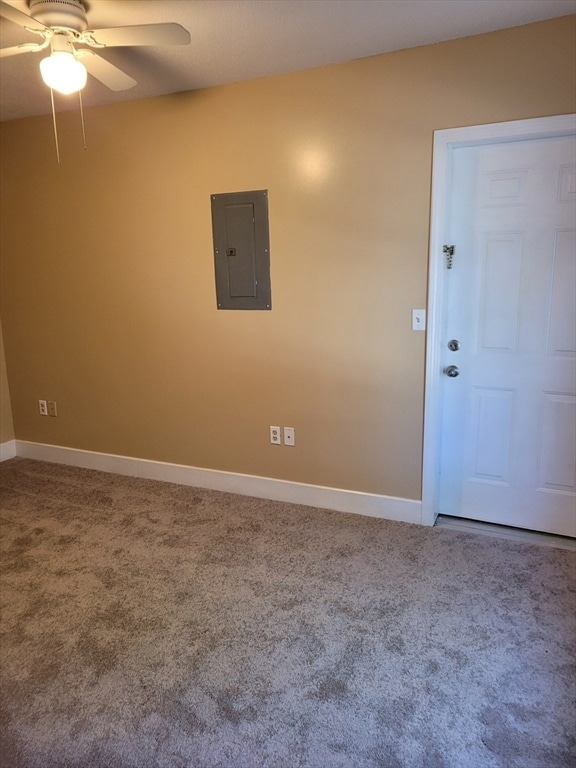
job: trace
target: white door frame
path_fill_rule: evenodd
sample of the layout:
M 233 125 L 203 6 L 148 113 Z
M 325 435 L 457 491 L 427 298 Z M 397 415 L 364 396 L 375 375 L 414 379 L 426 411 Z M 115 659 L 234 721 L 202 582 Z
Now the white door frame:
M 441 395 L 442 368 L 441 363 L 441 340 L 443 324 L 445 257 L 443 253 L 447 214 L 446 203 L 450 189 L 453 149 L 469 146 L 572 135 L 576 134 L 576 115 L 572 114 L 434 131 L 431 212 L 430 247 L 429 257 L 425 397 L 422 480 L 422 525 L 433 525 L 437 517 L 440 461 Z

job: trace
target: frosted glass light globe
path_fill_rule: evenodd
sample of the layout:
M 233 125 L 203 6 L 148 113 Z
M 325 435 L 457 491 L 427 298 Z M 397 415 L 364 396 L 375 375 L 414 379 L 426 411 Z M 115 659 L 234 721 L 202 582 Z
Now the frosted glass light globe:
M 87 77 L 87 71 L 84 65 L 74 57 L 73 53 L 63 52 L 54 52 L 52 55 L 41 60 L 40 65 L 41 74 L 45 84 L 63 94 L 70 94 L 81 90 L 86 85 Z

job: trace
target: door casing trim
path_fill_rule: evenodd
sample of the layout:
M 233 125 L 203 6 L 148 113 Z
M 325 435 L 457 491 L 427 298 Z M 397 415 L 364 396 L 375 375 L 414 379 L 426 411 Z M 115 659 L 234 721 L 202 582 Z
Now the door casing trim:
M 440 461 L 440 434 L 441 382 L 442 370 L 440 360 L 444 297 L 443 293 L 445 261 L 443 250 L 447 220 L 446 202 L 450 188 L 453 150 L 462 147 L 576 135 L 576 114 L 554 116 L 440 130 L 434 132 L 431 201 L 431 214 L 428 283 L 425 393 L 422 480 L 422 524 L 433 525 L 438 514 L 438 500 Z

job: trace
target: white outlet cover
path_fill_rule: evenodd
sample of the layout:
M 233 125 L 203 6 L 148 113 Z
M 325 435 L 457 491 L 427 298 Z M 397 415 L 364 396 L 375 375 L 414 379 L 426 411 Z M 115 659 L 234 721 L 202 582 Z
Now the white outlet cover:
M 284 444 L 287 446 L 295 446 L 295 429 L 291 427 L 284 427 Z

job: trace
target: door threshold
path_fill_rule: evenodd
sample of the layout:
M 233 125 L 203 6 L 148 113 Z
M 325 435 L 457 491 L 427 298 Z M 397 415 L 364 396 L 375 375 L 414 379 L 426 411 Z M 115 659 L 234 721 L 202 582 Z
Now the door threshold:
M 441 527 L 463 532 L 474 533 L 532 544 L 569 550 L 576 552 L 576 539 L 569 537 L 512 527 L 445 515 L 438 515 L 435 525 Z

